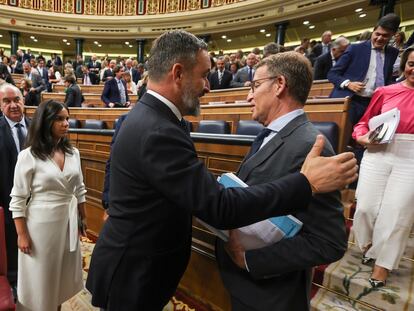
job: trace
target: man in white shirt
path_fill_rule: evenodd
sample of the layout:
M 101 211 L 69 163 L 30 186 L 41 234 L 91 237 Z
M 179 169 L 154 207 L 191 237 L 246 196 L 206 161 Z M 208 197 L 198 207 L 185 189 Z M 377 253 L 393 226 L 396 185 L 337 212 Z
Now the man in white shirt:
M 27 135 L 29 122 L 23 115 L 24 107 L 24 102 L 23 97 L 19 89 L 11 84 L 5 83 L 0 86 L 0 105 L 3 116 L 0 117 L 0 206 L 4 207 L 5 215 L 6 249 L 7 251 L 7 268 L 8 266 L 7 276 L 11 286 L 15 289 L 17 281 L 18 254 L 17 243 L 17 235 L 15 227 L 9 207 L 11 190 L 13 186 L 14 172 L 18 154 L 24 147 L 25 140 Z

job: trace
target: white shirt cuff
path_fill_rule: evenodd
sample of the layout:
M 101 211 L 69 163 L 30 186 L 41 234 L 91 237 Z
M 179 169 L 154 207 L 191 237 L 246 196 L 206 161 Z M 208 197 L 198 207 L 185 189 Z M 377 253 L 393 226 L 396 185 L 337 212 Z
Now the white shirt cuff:
M 347 79 L 343 81 L 340 85 L 341 88 L 344 89 L 347 87 L 350 82 L 350 81 L 351 80 Z

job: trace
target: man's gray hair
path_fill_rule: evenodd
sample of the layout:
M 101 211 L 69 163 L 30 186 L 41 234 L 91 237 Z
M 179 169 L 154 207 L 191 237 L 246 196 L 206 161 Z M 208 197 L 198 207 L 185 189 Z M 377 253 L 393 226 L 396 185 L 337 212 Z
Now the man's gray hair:
M 165 33 L 158 37 L 154 42 L 150 52 L 150 56 L 148 60 L 148 71 L 149 79 L 155 81 L 161 81 L 176 63 L 181 63 L 185 66 L 193 67 L 196 63 L 197 53 L 201 50 L 207 50 L 207 45 L 204 41 L 199 39 L 194 35 L 182 30 L 173 30 Z
M 350 42 L 347 38 L 343 36 L 340 36 L 334 40 L 332 44 L 332 48 L 337 48 L 341 46 L 349 45 L 350 43 Z
M 266 57 L 270 55 L 273 55 L 278 53 L 285 52 L 285 47 L 277 43 L 272 42 L 267 44 L 266 44 L 263 49 L 263 53 L 264 57 Z

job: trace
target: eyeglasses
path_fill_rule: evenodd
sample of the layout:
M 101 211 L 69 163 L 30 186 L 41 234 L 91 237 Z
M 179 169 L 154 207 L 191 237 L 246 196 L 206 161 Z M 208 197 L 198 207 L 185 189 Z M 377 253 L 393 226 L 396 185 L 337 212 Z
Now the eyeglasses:
M 251 92 L 254 93 L 255 89 L 256 89 L 264 82 L 258 83 L 256 82 L 263 81 L 274 79 L 278 77 L 279 76 L 271 76 L 273 77 L 268 77 L 255 80 L 251 81 Z

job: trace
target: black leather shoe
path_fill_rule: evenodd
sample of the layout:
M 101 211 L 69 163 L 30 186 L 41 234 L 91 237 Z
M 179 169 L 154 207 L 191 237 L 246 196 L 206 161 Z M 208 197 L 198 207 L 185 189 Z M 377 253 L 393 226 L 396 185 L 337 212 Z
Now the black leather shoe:
M 361 263 L 365 265 L 367 265 L 371 264 L 374 260 L 373 258 L 367 257 L 364 255 L 362 257 Z
M 384 287 L 386 284 L 386 280 L 378 280 L 371 278 L 369 278 L 369 282 L 372 288 L 377 288 Z

